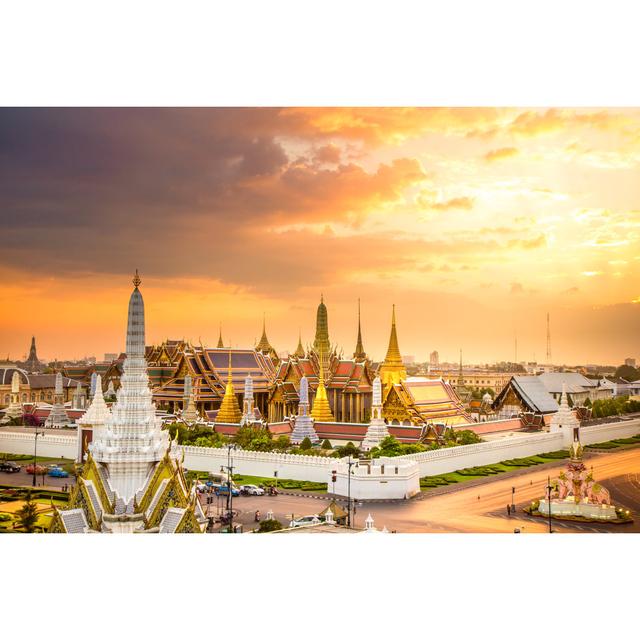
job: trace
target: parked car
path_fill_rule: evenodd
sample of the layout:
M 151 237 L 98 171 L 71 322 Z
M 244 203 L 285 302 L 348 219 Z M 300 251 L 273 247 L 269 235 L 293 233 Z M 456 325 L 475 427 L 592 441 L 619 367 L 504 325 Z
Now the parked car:
M 50 477 L 59 478 L 67 478 L 69 477 L 69 473 L 63 469 L 59 467 L 55 467 L 49 470 L 47 475 Z
M 326 519 L 324 516 L 312 515 L 308 515 L 295 519 L 290 522 L 290 527 L 294 528 L 296 527 L 307 526 L 318 522 L 322 522 Z
M 13 461 L 4 461 L 0 463 L 0 471 L 11 473 L 19 472 L 22 468 Z
M 215 488 L 216 495 L 221 495 L 225 496 L 229 494 L 229 489 L 227 485 L 222 485 Z M 240 491 L 235 487 L 231 486 L 231 496 L 236 497 L 240 495 Z
M 241 494 L 246 495 L 251 495 L 260 496 L 265 495 L 265 490 L 255 485 L 250 484 L 246 485 L 241 485 L 240 490 Z
M 208 490 L 210 488 L 204 483 L 198 483 L 196 486 L 197 490 L 201 492 L 204 492 Z

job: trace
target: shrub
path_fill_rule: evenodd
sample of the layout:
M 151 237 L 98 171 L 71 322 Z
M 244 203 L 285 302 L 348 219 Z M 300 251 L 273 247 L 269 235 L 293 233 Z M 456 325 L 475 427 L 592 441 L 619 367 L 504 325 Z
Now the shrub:
M 281 522 L 275 519 L 269 520 L 263 520 L 261 521 L 257 530 L 258 533 L 262 533 L 280 530 L 284 528 Z
M 329 440 L 327 439 L 325 439 L 322 443 L 321 448 L 325 450 L 329 450 L 332 449 L 332 446 Z
M 300 444 L 300 449 L 305 450 L 310 450 L 313 446 L 311 441 L 309 437 L 305 437 L 301 443 Z

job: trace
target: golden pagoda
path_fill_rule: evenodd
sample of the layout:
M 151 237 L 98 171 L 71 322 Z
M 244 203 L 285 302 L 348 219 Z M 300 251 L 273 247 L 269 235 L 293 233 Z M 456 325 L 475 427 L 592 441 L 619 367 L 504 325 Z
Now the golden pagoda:
M 330 352 L 330 347 L 328 327 L 328 315 L 326 306 L 323 300 L 323 296 L 321 293 L 321 301 L 317 309 L 316 332 L 313 347 L 316 353 L 319 354 L 323 352 L 327 357 Z
M 323 350 L 321 345 L 319 357 L 319 379 L 311 415 L 315 420 L 317 422 L 336 422 L 328 400 L 327 393 L 324 382 Z
M 396 328 L 395 309 L 395 305 L 393 305 L 392 318 L 392 325 L 389 343 L 386 357 L 383 363 L 380 367 L 378 373 L 384 386 L 387 386 L 400 383 L 400 381 L 406 379 L 407 375 L 406 369 L 403 363 L 398 344 Z
M 216 422 L 223 423 L 239 424 L 241 420 L 242 415 L 232 381 L 231 352 L 229 348 L 229 354 L 228 377 L 224 396 L 220 408 L 216 417 Z

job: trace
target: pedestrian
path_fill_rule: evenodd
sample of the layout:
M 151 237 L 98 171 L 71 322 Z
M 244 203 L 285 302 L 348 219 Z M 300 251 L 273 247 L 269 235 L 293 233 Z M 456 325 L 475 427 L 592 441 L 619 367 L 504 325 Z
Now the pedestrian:
M 509 504 L 507 504 L 507 513 L 509 517 L 511 514 L 511 508 Z
M 477 499 L 480 500 L 480 496 L 479 494 Z

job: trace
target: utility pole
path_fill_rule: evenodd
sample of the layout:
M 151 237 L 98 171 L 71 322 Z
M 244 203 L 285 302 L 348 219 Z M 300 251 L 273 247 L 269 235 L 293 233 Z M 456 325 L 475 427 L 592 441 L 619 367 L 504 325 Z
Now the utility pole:
M 548 476 L 548 483 L 547 487 L 548 493 L 548 519 L 549 533 L 552 533 L 551 508 L 551 494 L 552 486 L 550 482 L 550 476 Z
M 350 486 L 351 468 L 356 462 L 351 460 L 351 455 L 349 455 L 347 463 L 348 469 L 348 503 L 347 526 L 351 529 L 351 501 Z

